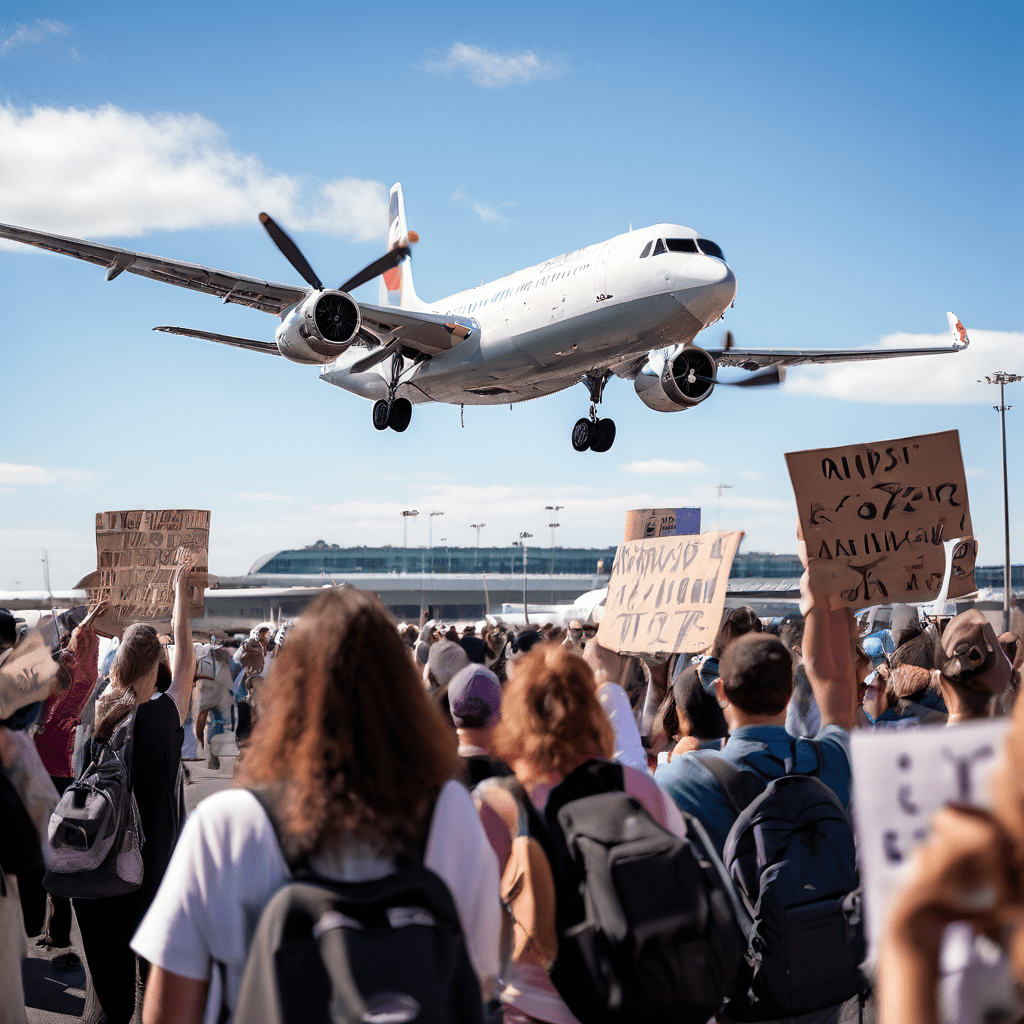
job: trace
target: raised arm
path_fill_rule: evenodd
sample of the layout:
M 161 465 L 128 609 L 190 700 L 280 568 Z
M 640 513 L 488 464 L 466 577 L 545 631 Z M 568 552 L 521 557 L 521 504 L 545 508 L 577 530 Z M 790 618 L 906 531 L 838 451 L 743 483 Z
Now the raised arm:
M 827 566 L 813 559 L 808 561 L 804 540 L 800 534 L 799 548 L 805 571 L 801 581 L 801 611 L 805 617 L 803 656 L 805 670 L 821 713 L 822 726 L 833 724 L 849 731 L 857 724 L 858 691 L 854 657 L 852 615 L 848 609 L 833 610 L 831 606 L 830 575 Z
M 171 668 L 172 680 L 167 692 L 177 707 L 180 721 L 183 725 L 187 717 L 195 669 L 195 660 L 189 612 L 191 568 L 187 565 L 182 565 L 177 569 L 174 580 L 175 594 L 172 616 L 172 632 L 174 643 L 173 658 Z

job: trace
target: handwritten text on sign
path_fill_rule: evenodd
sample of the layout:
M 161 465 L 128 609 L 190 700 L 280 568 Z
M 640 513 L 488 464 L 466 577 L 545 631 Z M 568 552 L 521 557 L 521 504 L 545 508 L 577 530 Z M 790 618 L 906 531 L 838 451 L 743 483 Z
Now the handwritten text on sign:
M 107 605 L 100 623 L 110 631 L 134 621 L 168 621 L 173 607 L 173 578 L 178 566 L 187 562 L 199 575 L 207 572 L 210 512 L 197 510 L 135 510 L 98 513 L 96 517 L 97 571 L 88 578 L 89 602 L 106 601 Z M 191 616 L 196 618 L 203 612 L 203 589 L 196 585 L 192 591 Z
M 1006 718 L 953 725 L 938 725 L 899 729 L 857 730 L 850 736 L 856 798 L 856 821 L 859 838 L 858 851 L 864 886 L 869 934 L 876 941 L 915 848 L 927 837 L 932 815 L 948 801 L 990 808 L 992 771 L 1002 756 L 1003 743 L 1010 724 Z
M 721 622 L 730 570 L 743 533 L 738 531 L 730 533 L 710 533 L 686 537 L 664 537 L 628 542 L 619 546 L 611 573 L 605 610 L 599 629 L 598 640 L 604 646 L 621 653 L 654 655 L 703 650 L 713 642 Z
M 945 564 L 944 541 L 972 536 L 966 483 L 957 430 L 895 440 L 786 454 L 809 558 L 832 562 L 836 603 L 853 608 L 885 603 L 909 603 L 933 600 L 942 588 Z M 967 541 L 953 549 L 953 568 L 948 596 L 954 598 L 974 591 L 974 543 Z

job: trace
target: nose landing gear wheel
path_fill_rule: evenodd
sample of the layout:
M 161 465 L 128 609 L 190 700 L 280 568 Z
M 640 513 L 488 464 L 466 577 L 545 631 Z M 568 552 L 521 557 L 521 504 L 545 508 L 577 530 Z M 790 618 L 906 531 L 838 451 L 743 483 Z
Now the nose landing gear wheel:
M 391 404 L 387 420 L 387 425 L 397 432 L 404 432 L 410 424 L 413 410 L 412 404 L 407 398 L 397 398 Z
M 593 427 L 592 421 L 586 418 L 581 418 L 576 423 L 572 431 L 571 440 L 574 450 L 581 452 L 588 450 L 591 446 Z
M 609 418 L 598 419 L 591 427 L 590 436 L 590 450 L 601 453 L 606 452 L 612 447 L 616 434 L 616 428 L 613 420 Z
M 390 407 L 388 402 L 384 400 L 379 400 L 373 405 L 372 416 L 373 427 L 379 431 L 387 429 L 389 422 Z

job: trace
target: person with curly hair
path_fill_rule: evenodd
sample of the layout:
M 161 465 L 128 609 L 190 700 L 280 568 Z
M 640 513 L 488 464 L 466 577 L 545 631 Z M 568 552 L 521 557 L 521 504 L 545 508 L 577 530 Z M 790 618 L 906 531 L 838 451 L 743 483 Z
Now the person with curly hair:
M 497 864 L 467 789 L 457 780 L 460 768 L 452 731 L 424 690 L 404 643 L 386 609 L 375 596 L 349 587 L 325 591 L 297 621 L 262 687 L 261 709 L 236 786 L 205 799 L 191 815 L 160 890 L 132 945 L 153 964 L 143 1012 L 147 1024 L 202 1021 L 214 962 L 224 965 L 224 1006 L 234 1012 L 255 918 L 290 875 L 288 865 L 303 857 L 317 875 L 350 883 L 382 878 L 406 864 L 421 862 L 446 882 L 454 899 L 468 951 L 486 1001 L 493 993 L 498 972 L 499 901 Z M 251 789 L 269 799 L 285 848 L 281 847 L 264 806 Z

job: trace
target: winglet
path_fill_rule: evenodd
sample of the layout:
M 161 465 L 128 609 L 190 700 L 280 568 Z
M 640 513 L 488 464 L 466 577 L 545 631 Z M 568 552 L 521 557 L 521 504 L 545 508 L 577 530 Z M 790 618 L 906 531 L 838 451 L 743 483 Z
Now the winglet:
M 946 314 L 950 329 L 953 335 L 955 344 L 958 349 L 965 349 L 969 346 L 970 342 L 965 328 L 959 319 L 951 312 L 947 312 Z

